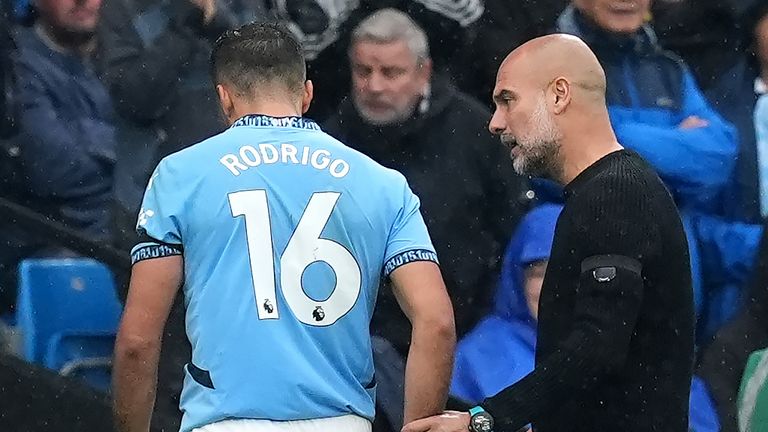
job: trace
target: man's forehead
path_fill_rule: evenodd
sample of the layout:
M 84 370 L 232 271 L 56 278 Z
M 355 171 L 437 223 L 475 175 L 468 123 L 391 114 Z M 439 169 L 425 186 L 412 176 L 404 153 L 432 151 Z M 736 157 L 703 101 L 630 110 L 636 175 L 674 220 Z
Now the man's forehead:
M 387 42 L 379 42 L 363 40 L 358 42 L 353 45 L 352 50 L 353 57 L 385 63 L 416 63 L 416 57 L 409 48 L 406 42 L 398 40 Z
M 498 94 L 502 91 L 506 90 L 508 91 L 517 92 L 518 87 L 525 85 L 525 80 L 524 78 L 525 74 L 522 74 L 512 68 L 502 67 L 498 72 L 494 90 L 494 94 Z

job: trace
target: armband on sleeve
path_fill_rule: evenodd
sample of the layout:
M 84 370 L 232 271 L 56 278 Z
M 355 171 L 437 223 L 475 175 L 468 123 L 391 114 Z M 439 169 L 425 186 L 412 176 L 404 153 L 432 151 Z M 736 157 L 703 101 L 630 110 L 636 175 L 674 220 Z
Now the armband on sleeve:
M 142 236 L 142 238 L 138 244 L 131 249 L 131 259 L 132 265 L 145 260 L 165 257 L 177 255 L 183 255 L 183 247 L 180 245 L 171 244 L 158 241 L 147 236 Z

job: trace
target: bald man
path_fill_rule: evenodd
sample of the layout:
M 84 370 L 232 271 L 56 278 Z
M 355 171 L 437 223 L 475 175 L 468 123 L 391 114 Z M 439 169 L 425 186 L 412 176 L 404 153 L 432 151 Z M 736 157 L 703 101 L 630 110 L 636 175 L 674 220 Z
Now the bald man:
M 694 314 L 688 248 L 679 214 L 667 189 L 649 165 L 635 153 L 621 148 L 611 127 L 605 103 L 605 75 L 591 50 L 579 38 L 563 35 L 552 35 L 530 41 L 511 53 L 500 66 L 494 92 L 495 111 L 489 127 L 510 150 L 514 168 L 521 174 L 549 177 L 565 186 L 566 203 L 558 222 L 553 247 L 540 298 L 536 366 L 532 374 L 465 412 L 450 412 L 406 425 L 404 432 L 515 431 L 531 423 L 536 432 L 572 431 L 653 431 L 686 432 L 693 359 Z

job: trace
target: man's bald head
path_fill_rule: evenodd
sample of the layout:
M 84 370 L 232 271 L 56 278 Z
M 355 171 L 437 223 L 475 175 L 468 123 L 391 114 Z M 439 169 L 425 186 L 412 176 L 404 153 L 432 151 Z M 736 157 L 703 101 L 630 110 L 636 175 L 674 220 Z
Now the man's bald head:
M 559 179 L 562 166 L 560 155 L 563 144 L 574 137 L 574 131 L 597 118 L 607 119 L 605 100 L 606 81 L 604 72 L 596 57 L 583 41 L 573 36 L 561 34 L 555 34 L 534 39 L 517 48 L 503 61 L 498 73 L 493 97 L 496 107 L 489 129 L 500 138 L 510 149 L 515 168 L 520 174 L 545 175 Z
M 544 90 L 558 79 L 564 79 L 572 86 L 579 88 L 599 97 L 600 101 L 604 101 L 606 82 L 605 73 L 597 58 L 588 46 L 580 39 L 574 36 L 565 34 L 553 34 L 534 39 L 522 45 L 510 53 L 502 63 L 497 78 L 497 85 L 503 82 L 506 77 L 512 84 L 532 86 L 536 89 Z

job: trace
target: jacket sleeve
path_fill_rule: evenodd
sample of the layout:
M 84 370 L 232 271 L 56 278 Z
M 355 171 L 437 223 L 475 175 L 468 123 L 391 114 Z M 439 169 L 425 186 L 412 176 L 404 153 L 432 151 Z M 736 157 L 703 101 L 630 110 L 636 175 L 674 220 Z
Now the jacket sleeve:
M 681 205 L 685 207 L 704 208 L 712 207 L 709 203 L 726 183 L 732 173 L 738 151 L 736 129 L 711 109 L 696 85 L 690 72 L 685 70 L 683 74 L 683 84 L 684 98 L 682 109 L 677 120 L 678 124 L 688 117 L 696 116 L 708 122 L 708 126 L 702 128 L 683 130 L 676 127 L 658 126 L 640 122 L 626 121 L 619 121 L 613 124 L 618 138 L 623 145 L 638 152 L 656 168 Z
M 22 132 L 21 138 L 22 146 L 21 158 L 25 168 L 25 181 L 36 195 L 66 199 L 84 196 L 103 191 L 110 186 L 105 180 L 109 178 L 114 158 L 114 130 L 110 124 L 96 119 L 74 119 L 62 117 L 51 101 L 49 90 L 44 81 L 44 72 L 38 71 L 31 62 L 22 59 L 17 62 L 16 68 L 19 78 L 19 120 Z
M 154 20 L 146 18 L 152 14 L 141 14 L 127 7 L 124 0 L 107 0 L 103 7 L 99 29 L 100 47 L 99 57 L 102 74 L 109 87 L 118 110 L 123 116 L 140 123 L 152 121 L 159 117 L 175 97 L 179 84 L 178 78 L 187 67 L 197 48 L 197 36 L 194 30 L 196 21 L 202 21 L 202 13 L 187 0 L 173 0 L 167 17 Z M 141 36 L 136 29 L 146 27 L 146 35 Z M 219 20 L 214 20 L 217 29 L 225 27 Z M 200 34 L 205 35 L 207 29 L 200 28 Z

